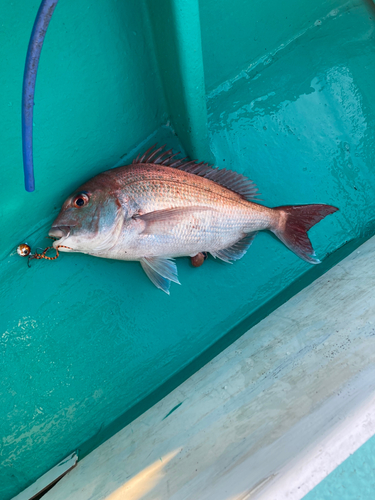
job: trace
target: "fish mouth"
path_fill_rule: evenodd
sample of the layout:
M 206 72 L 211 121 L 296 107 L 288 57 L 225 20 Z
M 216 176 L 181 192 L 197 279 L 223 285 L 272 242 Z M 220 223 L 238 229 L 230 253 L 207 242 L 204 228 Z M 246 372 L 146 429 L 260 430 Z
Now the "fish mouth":
M 52 226 L 48 233 L 50 237 L 55 238 L 61 239 L 63 238 L 65 239 L 69 237 L 71 229 L 71 226 Z

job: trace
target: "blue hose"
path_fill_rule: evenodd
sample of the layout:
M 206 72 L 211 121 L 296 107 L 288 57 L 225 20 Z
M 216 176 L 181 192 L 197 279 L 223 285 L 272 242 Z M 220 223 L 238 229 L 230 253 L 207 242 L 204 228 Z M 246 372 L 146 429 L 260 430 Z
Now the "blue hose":
M 23 83 L 22 102 L 22 141 L 25 187 L 26 191 L 31 192 L 35 190 L 35 184 L 33 166 L 33 113 L 35 86 L 37 72 L 40 55 L 47 29 L 58 0 L 42 0 L 35 20 L 27 52 Z

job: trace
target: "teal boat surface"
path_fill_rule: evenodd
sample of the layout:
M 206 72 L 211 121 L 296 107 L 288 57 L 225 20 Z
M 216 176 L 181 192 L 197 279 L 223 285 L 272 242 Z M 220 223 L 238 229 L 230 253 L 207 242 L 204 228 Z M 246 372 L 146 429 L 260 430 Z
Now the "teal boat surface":
M 0 498 L 10 499 L 76 449 L 81 458 L 147 409 L 243 333 L 375 233 L 375 4 L 364 0 L 334 0 L 274 2 L 190 0 L 80 2 L 60 1 L 56 8 L 44 43 L 37 79 L 34 114 L 34 155 L 36 192 L 27 194 L 23 188 L 20 107 L 25 51 L 40 1 L 33 0 L 4 4 L 1 52 L 1 104 L 4 129 L 0 137 L 2 169 L 1 196 L 2 243 L 0 248 L 1 308 L 0 324 L 2 367 L 0 433 L 2 440 L 2 466 L 0 470 Z M 188 259 L 177 259 L 181 286 L 172 285 L 170 297 L 153 287 L 137 262 L 126 263 L 67 253 L 55 261 L 32 261 L 30 270 L 16 252 L 17 245 L 26 241 L 33 249 L 49 245 L 45 237 L 65 198 L 76 186 L 105 169 L 127 163 L 154 143 L 164 144 L 191 157 L 240 172 L 255 181 L 267 206 L 325 203 L 337 206 L 341 210 L 312 229 L 309 234 L 322 265 L 313 267 L 299 259 L 269 234 L 259 234 L 246 256 L 232 266 L 210 259 L 199 269 L 192 268 Z

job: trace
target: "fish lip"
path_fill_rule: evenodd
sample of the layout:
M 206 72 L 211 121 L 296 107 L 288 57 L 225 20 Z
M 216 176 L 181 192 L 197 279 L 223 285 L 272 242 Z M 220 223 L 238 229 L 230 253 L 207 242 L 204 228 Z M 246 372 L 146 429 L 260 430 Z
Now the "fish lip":
M 52 226 L 48 234 L 50 237 L 62 239 L 63 238 L 65 239 L 69 237 L 71 229 L 72 226 Z

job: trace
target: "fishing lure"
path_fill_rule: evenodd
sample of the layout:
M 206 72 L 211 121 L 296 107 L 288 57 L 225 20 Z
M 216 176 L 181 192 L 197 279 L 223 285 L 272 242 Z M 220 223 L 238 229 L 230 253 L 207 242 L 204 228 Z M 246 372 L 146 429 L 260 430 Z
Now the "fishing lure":
M 22 244 L 20 244 L 17 248 L 17 252 L 19 256 L 25 257 L 31 254 L 31 249 L 29 245 L 25 243 Z
M 56 260 L 59 256 L 59 251 L 58 249 L 62 247 L 64 248 L 71 249 L 71 248 L 63 245 L 59 245 L 54 249 L 56 250 L 56 254 L 54 257 L 50 257 L 45 254 L 49 251 L 48 250 L 55 248 L 53 246 L 50 246 L 44 249 L 42 253 L 35 252 L 33 255 L 31 252 L 31 247 L 26 243 L 22 243 L 24 244 L 20 244 L 17 248 L 17 254 L 23 257 L 28 257 L 28 265 L 30 268 L 30 263 L 29 265 L 30 260 L 37 259 Z
M 52 246 L 50 246 L 45 249 L 42 253 L 37 253 L 29 255 L 29 261 L 33 259 L 41 259 L 54 260 L 58 258 L 59 256 L 59 251 L 58 249 L 62 247 L 65 248 L 71 249 L 72 248 L 62 245 L 58 245 L 55 249 L 56 250 L 56 254 L 54 257 L 50 257 L 46 255 L 47 251 L 55 248 Z

